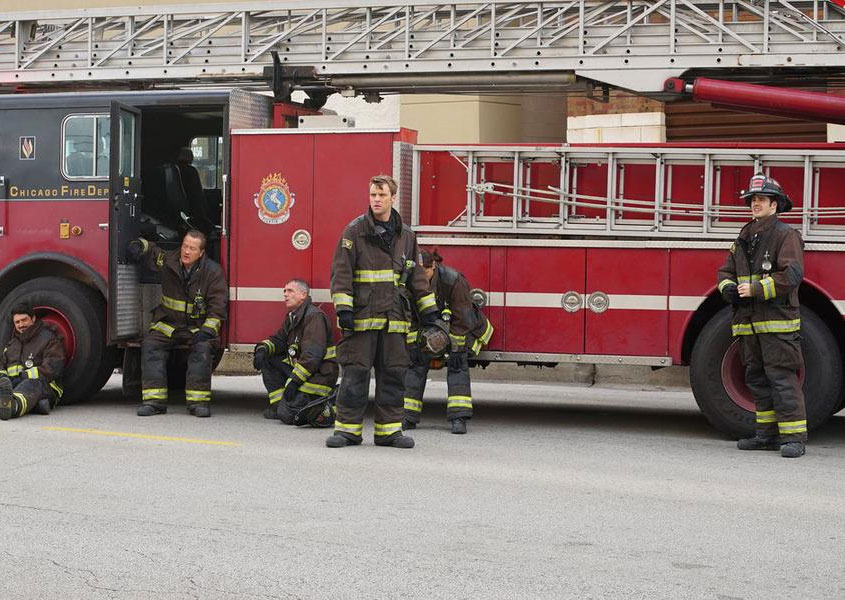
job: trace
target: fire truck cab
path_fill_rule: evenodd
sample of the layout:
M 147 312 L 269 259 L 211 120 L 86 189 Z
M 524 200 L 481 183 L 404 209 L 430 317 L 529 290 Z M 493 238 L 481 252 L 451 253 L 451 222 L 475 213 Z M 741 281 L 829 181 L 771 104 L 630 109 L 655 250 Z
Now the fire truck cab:
M 175 247 L 188 227 L 200 229 L 209 236 L 208 253 L 215 261 L 221 261 L 223 232 L 222 216 L 229 161 L 229 128 L 233 126 L 268 126 L 272 115 L 269 98 L 241 91 L 203 91 L 67 93 L 0 96 L 0 242 L 3 267 L 0 271 L 0 313 L 6 314 L 11 305 L 21 300 L 33 301 L 44 319 L 55 323 L 62 331 L 70 360 L 65 383 L 65 403 L 87 397 L 99 390 L 121 360 L 118 345 L 137 342 L 158 299 L 155 277 L 139 273 L 137 267 L 126 261 L 126 243 L 141 234 L 165 247 Z M 5 340 L 9 334 L 8 319 L 4 318 L 0 333 Z
M 378 172 L 392 174 L 400 184 L 398 209 L 424 245 L 438 245 L 450 265 L 465 272 L 497 333 L 474 363 L 503 362 L 547 366 L 568 362 L 627 364 L 651 366 L 690 365 L 692 387 L 702 411 L 717 429 L 738 437 L 754 429 L 753 405 L 729 328 L 730 312 L 716 290 L 716 269 L 749 213 L 737 195 L 752 174 L 762 170 L 779 180 L 796 205 L 785 221 L 799 229 L 807 242 L 805 280 L 800 291 L 806 369 L 803 373 L 809 424 L 816 427 L 842 407 L 845 294 L 845 213 L 840 193 L 845 183 L 845 160 L 838 146 L 823 144 L 492 145 L 422 146 L 412 131 L 339 128 L 339 118 L 320 128 L 286 128 L 302 109 L 245 91 L 172 91 L 0 95 L 0 316 L 19 300 L 33 300 L 41 316 L 61 328 L 70 358 L 65 401 L 80 400 L 98 391 L 121 360 L 131 374 L 133 352 L 160 297 L 156 280 L 126 259 L 126 243 L 140 235 L 173 248 L 189 226 L 208 232 L 210 256 L 222 264 L 230 284 L 230 313 L 223 334 L 229 349 L 245 350 L 276 329 L 283 315 L 283 283 L 298 276 L 311 282 L 313 299 L 330 310 L 330 260 L 342 227 L 366 208 L 367 179 Z M 9 336 L 9 321 L 3 317 L 0 335 Z

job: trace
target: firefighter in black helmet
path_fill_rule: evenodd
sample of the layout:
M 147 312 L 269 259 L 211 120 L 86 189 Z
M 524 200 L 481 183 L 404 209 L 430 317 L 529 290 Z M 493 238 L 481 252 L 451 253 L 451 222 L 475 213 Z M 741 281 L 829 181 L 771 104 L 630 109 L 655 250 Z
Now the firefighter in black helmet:
M 421 250 L 423 268 L 434 292 L 438 308 L 448 333 L 448 345 L 439 352 L 440 344 L 433 348 L 431 341 L 418 339 L 419 336 L 431 336 L 436 340 L 440 338 L 438 325 L 413 331 L 409 334 L 411 365 L 405 378 L 405 417 L 403 425 L 405 429 L 414 429 L 420 420 L 426 380 L 432 359 L 446 356 L 448 393 L 446 417 L 450 421 L 452 434 L 466 434 L 468 422 L 473 412 L 468 354 L 477 354 L 492 336 L 493 328 L 489 321 L 473 303 L 468 282 L 462 273 L 442 264 L 443 259 L 436 250 Z
M 756 409 L 756 433 L 754 437 L 740 440 L 737 447 L 742 450 L 780 450 L 782 456 L 792 458 L 805 454 L 807 424 L 803 393 L 796 374 L 803 366 L 801 347 L 798 290 L 804 271 L 802 239 L 798 231 L 779 220 L 778 214 L 791 210 L 792 202 L 775 179 L 759 173 L 751 178 L 748 190 L 742 192 L 741 197 L 751 209 L 753 220 L 742 228 L 718 274 L 718 286 L 723 298 L 733 306 L 732 333 L 740 339 L 742 361 L 745 367 L 745 380 L 754 397 Z

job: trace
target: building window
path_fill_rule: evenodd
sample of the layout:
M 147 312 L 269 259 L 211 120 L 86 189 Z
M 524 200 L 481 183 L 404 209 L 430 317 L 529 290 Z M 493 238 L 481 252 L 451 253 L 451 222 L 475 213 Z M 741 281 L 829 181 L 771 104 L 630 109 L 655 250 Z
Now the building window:
M 70 115 L 63 121 L 62 140 L 62 174 L 69 179 L 107 179 L 109 175 L 109 151 L 110 117 L 106 115 Z

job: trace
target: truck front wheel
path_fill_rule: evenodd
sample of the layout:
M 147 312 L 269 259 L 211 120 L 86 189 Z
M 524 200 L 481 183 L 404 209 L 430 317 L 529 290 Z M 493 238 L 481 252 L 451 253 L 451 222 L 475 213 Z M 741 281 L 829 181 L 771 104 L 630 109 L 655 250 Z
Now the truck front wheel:
M 714 428 L 734 438 L 746 437 L 755 434 L 755 407 L 753 398 L 744 381 L 744 369 L 740 361 L 739 341 L 731 335 L 731 308 L 726 306 L 707 323 L 696 341 L 691 357 L 690 382 L 696 401 L 702 412 Z M 802 381 L 809 429 L 822 425 L 832 414 L 838 405 L 842 380 L 842 361 L 837 343 L 827 326 L 811 309 L 801 307 L 802 326 L 801 333 L 805 368 L 798 377 Z
M 8 313 L 14 305 L 23 302 L 30 302 L 35 309 L 37 317 L 56 326 L 63 338 L 68 362 L 62 378 L 63 393 L 61 404 L 73 403 L 88 398 L 100 390 L 115 367 L 116 351 L 106 345 L 105 302 L 98 293 L 78 281 L 57 277 L 39 277 L 26 282 L 13 289 L 0 304 L 0 337 L 4 344 L 11 338 L 11 320 Z

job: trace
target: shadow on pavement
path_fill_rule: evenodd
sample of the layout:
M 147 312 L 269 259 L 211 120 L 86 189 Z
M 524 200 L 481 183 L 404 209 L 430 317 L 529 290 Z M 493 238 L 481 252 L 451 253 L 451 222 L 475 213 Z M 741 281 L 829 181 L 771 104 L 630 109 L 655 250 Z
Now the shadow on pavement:
M 535 429 L 562 429 L 611 433 L 630 433 L 663 434 L 699 439 L 727 440 L 731 439 L 713 429 L 701 413 L 687 406 L 677 408 L 645 406 L 632 406 L 633 401 L 621 405 L 619 399 L 609 400 L 607 404 L 585 404 L 566 399 L 552 403 L 548 402 L 514 401 L 504 404 L 499 401 L 488 404 L 482 399 L 476 402 L 475 416 L 471 428 L 517 427 Z M 241 391 L 214 389 L 213 404 L 216 416 L 259 415 L 266 405 L 266 398 L 255 387 Z M 811 432 L 810 443 L 834 447 L 845 447 L 845 412 L 833 417 L 823 426 Z M 449 429 L 445 418 L 445 398 L 426 399 L 421 429 Z M 136 401 L 124 398 L 119 385 L 112 383 L 82 406 L 134 406 Z M 171 397 L 170 406 L 184 407 L 184 396 L 176 394 Z M 367 421 L 372 419 L 371 405 L 367 412 Z

